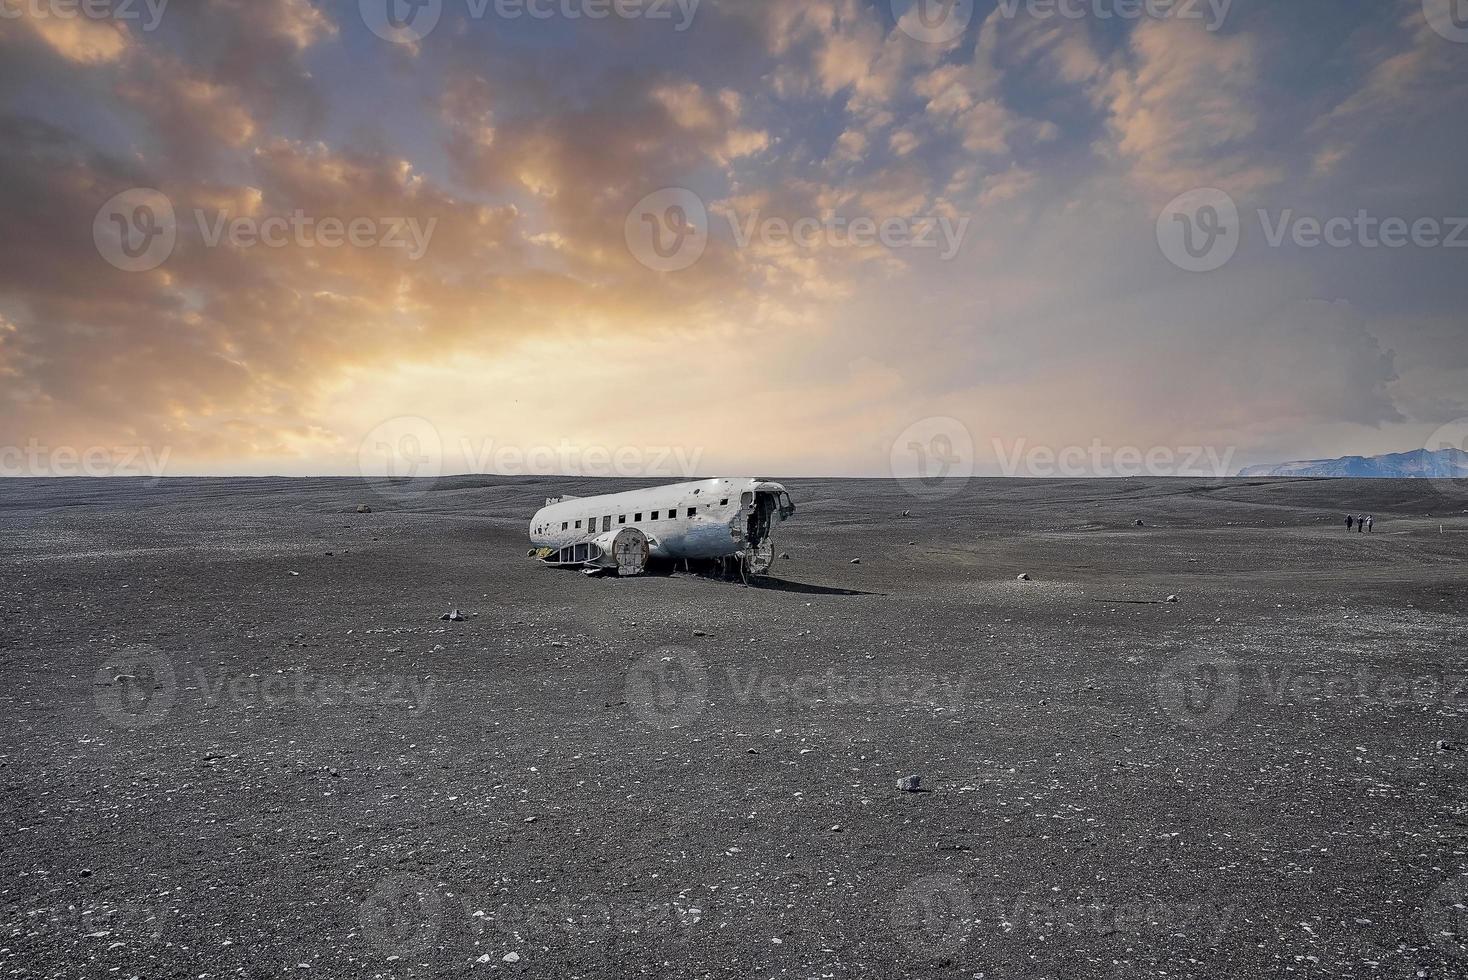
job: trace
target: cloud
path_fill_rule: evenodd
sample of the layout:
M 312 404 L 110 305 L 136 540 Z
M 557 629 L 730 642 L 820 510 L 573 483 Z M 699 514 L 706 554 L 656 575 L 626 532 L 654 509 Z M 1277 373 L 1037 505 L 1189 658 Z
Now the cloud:
M 917 44 L 868 1 L 708 5 L 675 45 L 648 24 L 445 24 L 410 64 L 339 7 L 293 0 L 206 0 L 174 6 L 156 34 L 89 22 L 68 32 L 27 24 L 0 34 L 0 226 L 0 308 L 0 443 L 164 444 L 189 468 L 350 470 L 360 436 L 392 414 L 430 414 L 449 437 L 493 434 L 501 441 L 701 445 L 709 468 L 883 473 L 891 436 L 927 414 L 966 418 L 978 438 L 1020 435 L 1053 443 L 1313 445 L 1334 431 L 1401 433 L 1462 406 L 1462 287 L 1448 255 L 1268 252 L 1251 240 L 1225 270 L 1193 277 L 1167 264 L 1154 241 L 1155 203 L 1198 185 L 1218 184 L 1241 198 L 1349 215 L 1366 202 L 1404 214 L 1448 214 L 1458 198 L 1462 100 L 1454 46 L 1426 35 L 1405 4 L 1358 15 L 1338 60 L 1305 72 L 1290 69 L 1292 19 L 1238 21 L 1217 34 L 1178 20 L 1110 24 L 993 16 L 954 45 Z M 213 221 L 277 216 L 411 218 L 435 230 L 421 260 L 381 248 L 209 246 L 195 212 Z M 156 186 L 183 217 L 177 250 L 159 270 L 129 275 L 107 265 L 91 239 L 98 208 L 116 192 Z M 923 251 L 856 246 L 822 235 L 805 244 L 732 234 L 753 219 L 828 221 L 923 215 L 969 222 L 963 248 L 948 262 Z M 693 267 L 665 275 L 643 267 L 625 241 L 628 210 L 653 190 L 690 187 L 707 203 L 713 234 Z M 713 433 L 683 408 L 737 388 L 739 431 Z M 627 383 L 653 364 L 659 374 L 627 409 Z
M 1132 32 L 1129 47 L 1102 76 L 1094 95 L 1107 113 L 1111 138 L 1107 150 L 1125 165 L 1134 181 L 1164 199 L 1195 187 L 1214 186 L 1245 196 L 1280 180 L 1283 172 L 1260 149 L 1246 146 L 1258 130 L 1259 68 L 1255 42 L 1247 35 L 1222 36 L 1184 19 L 1141 21 Z

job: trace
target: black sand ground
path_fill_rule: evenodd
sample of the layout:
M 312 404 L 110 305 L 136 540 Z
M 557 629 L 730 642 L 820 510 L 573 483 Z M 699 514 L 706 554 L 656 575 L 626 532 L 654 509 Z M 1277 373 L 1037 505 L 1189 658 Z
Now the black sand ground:
M 556 976 L 793 977 L 1461 976 L 1468 968 L 1468 810 L 1462 742 L 1468 741 L 1468 488 L 1433 484 L 1263 481 L 975 482 L 954 498 L 929 502 L 882 482 L 790 481 L 801 511 L 783 534 L 777 580 L 760 589 L 691 576 L 596 581 L 526 562 L 525 524 L 548 492 L 610 490 L 608 482 L 461 479 L 399 493 L 347 481 L 0 482 L 0 644 L 5 842 L 0 891 L 0 970 L 15 977 Z M 1375 535 L 1346 534 L 1345 512 L 1375 514 Z M 899 793 L 895 781 L 915 772 L 929 793 Z

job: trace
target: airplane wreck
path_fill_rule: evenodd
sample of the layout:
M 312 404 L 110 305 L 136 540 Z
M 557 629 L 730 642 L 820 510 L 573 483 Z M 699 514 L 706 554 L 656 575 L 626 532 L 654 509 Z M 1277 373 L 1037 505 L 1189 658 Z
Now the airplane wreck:
M 551 567 L 580 568 L 589 574 L 614 573 L 621 577 L 643 575 L 655 560 L 736 561 L 743 576 L 767 575 L 775 559 L 773 539 L 776 528 L 797 511 L 786 489 L 777 483 L 755 479 L 711 479 L 590 498 L 567 496 L 549 499 L 530 523 L 531 557 Z

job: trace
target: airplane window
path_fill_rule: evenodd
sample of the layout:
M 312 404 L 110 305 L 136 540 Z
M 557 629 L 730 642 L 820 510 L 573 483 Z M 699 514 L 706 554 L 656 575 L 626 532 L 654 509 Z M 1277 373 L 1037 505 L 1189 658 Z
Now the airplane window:
M 578 520 L 575 524 L 576 529 L 581 529 L 582 525 L 582 522 Z
M 568 530 L 568 524 L 567 522 L 563 522 L 562 526 L 562 530 L 564 531 Z
M 655 521 L 659 520 L 659 516 L 660 512 L 656 511 L 651 513 L 651 520 Z
M 729 498 L 725 498 L 720 501 L 720 506 L 727 506 L 729 503 Z
M 619 515 L 618 521 L 619 525 L 625 525 L 627 522 L 627 515 Z
M 688 508 L 687 515 L 690 518 L 697 516 L 697 508 Z
M 635 521 L 642 522 L 643 518 L 643 514 L 638 512 L 635 516 Z

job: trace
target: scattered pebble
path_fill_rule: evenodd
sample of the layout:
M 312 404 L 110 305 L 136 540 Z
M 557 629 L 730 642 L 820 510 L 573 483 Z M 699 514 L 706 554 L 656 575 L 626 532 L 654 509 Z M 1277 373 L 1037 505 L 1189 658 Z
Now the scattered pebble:
M 905 792 L 919 792 L 921 787 L 921 776 L 915 774 L 902 777 L 898 780 L 897 785 L 898 790 Z
M 1022 581 L 1031 581 L 1031 577 L 1029 573 L 1021 573 L 1017 576 L 1017 580 Z

